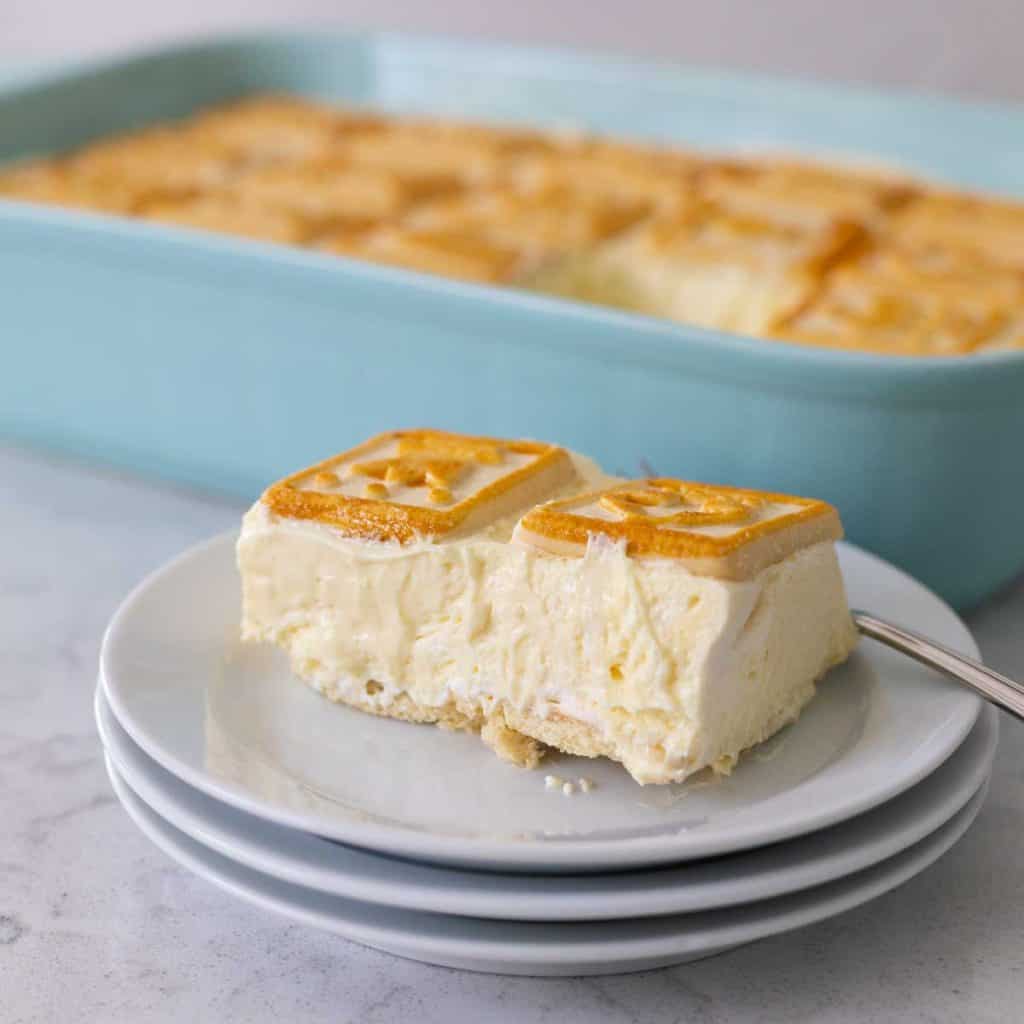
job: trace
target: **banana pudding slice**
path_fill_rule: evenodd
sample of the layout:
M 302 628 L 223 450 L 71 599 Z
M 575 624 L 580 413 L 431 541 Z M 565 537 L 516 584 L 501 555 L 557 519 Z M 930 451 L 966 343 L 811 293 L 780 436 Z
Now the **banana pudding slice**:
M 272 486 L 246 515 L 237 550 L 243 590 L 242 638 L 276 644 L 289 654 L 295 673 L 328 698 L 380 715 L 476 731 L 504 759 L 533 768 L 548 747 L 583 756 L 605 756 L 620 762 L 641 784 L 677 782 L 708 766 L 727 773 L 742 752 L 794 719 L 813 694 L 816 680 L 849 654 L 856 641 L 833 545 L 842 532 L 836 510 L 821 501 L 659 478 L 628 482 L 606 475 L 589 459 L 550 444 L 415 430 L 387 433 Z

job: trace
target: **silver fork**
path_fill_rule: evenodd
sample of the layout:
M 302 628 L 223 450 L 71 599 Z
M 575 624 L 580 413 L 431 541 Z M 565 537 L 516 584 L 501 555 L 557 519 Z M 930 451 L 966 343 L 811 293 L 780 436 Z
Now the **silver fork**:
M 988 668 L 979 662 L 958 653 L 921 635 L 862 611 L 854 610 L 852 614 L 856 626 L 862 634 L 878 641 L 960 682 L 986 699 L 1024 722 L 1024 686 Z

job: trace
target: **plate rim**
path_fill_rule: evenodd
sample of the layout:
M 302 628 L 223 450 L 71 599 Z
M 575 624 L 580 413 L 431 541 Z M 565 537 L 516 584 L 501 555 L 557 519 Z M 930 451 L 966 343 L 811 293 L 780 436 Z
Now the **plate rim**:
M 239 533 L 237 526 L 190 546 L 146 575 L 132 588 L 114 613 L 103 635 L 99 659 L 102 685 L 110 707 L 129 736 L 151 758 L 186 783 L 216 799 L 268 821 L 352 845 L 395 856 L 486 870 L 552 872 L 621 869 L 684 861 L 736 852 L 805 835 L 867 811 L 912 787 L 942 764 L 961 744 L 978 719 L 984 701 L 964 689 L 964 711 L 957 722 L 944 725 L 945 744 L 932 745 L 899 775 L 877 783 L 870 791 L 859 791 L 810 814 L 793 816 L 781 823 L 749 823 L 724 835 L 679 834 L 533 842 L 446 835 L 374 822 L 326 821 L 313 815 L 275 806 L 195 768 L 167 750 L 136 721 L 122 699 L 111 670 L 112 654 L 138 602 L 152 589 L 193 562 L 207 558 L 226 543 L 233 547 Z M 900 585 L 917 589 L 934 602 L 962 632 L 963 638 L 950 644 L 975 658 L 980 654 L 968 626 L 942 598 L 904 571 L 876 555 L 842 540 L 836 546 L 866 560 L 873 570 L 893 574 Z
M 107 757 L 108 776 L 119 802 L 137 827 L 161 851 L 189 872 L 238 898 L 291 921 L 315 927 L 399 957 L 489 973 L 526 974 L 613 973 L 639 969 L 662 957 L 668 963 L 705 952 L 714 952 L 797 929 L 843 913 L 891 891 L 930 867 L 960 840 L 974 822 L 987 797 L 990 780 L 986 779 L 964 807 L 933 833 L 898 854 L 860 872 L 805 891 L 736 907 L 662 918 L 571 923 L 501 921 L 470 918 L 448 919 L 443 915 L 376 907 L 356 900 L 329 898 L 332 903 L 367 908 L 364 912 L 414 920 L 420 931 L 333 915 L 318 892 L 315 908 L 294 906 L 295 894 L 310 891 L 241 866 L 176 829 L 129 789 Z M 457 927 L 484 926 L 525 935 L 516 939 L 456 936 L 451 922 Z M 576 931 L 577 941 L 555 941 L 558 934 Z M 285 897 L 266 892 L 267 887 L 291 890 Z M 623 939 L 621 932 L 630 929 L 642 935 Z M 393 945 L 404 938 L 406 945 L 401 953 Z M 246 876 L 256 876 L 257 890 Z
M 915 789 L 929 782 L 927 778 L 893 801 L 904 799 L 903 809 L 893 808 L 890 814 L 915 818 L 912 827 L 899 826 L 868 837 L 844 836 L 840 851 L 833 850 L 823 857 L 814 849 L 800 863 L 783 865 L 759 864 L 760 885 L 751 886 L 743 869 L 735 880 L 722 878 L 706 881 L 704 894 L 687 892 L 689 880 L 679 875 L 700 868 L 700 863 L 657 871 L 665 885 L 643 886 L 624 895 L 617 891 L 579 892 L 578 884 L 599 876 L 584 876 L 565 886 L 566 875 L 531 877 L 531 889 L 543 884 L 542 893 L 494 893 L 486 883 L 467 892 L 453 877 L 500 879 L 502 884 L 523 879 L 521 874 L 488 875 L 438 866 L 397 861 L 383 854 L 349 848 L 309 835 L 309 858 L 357 854 L 353 863 L 328 866 L 302 864 L 302 853 L 281 852 L 277 835 L 238 838 L 239 828 L 216 817 L 221 810 L 245 814 L 193 789 L 163 769 L 135 744 L 116 720 L 99 684 L 93 701 L 97 725 L 106 752 L 123 781 L 150 808 L 173 827 L 225 857 L 269 877 L 331 895 L 409 910 L 522 921 L 575 921 L 683 914 L 730 907 L 798 892 L 869 868 L 916 844 L 949 821 L 968 803 L 990 773 L 998 743 L 999 723 L 995 709 L 986 706 L 971 733 L 945 763 L 949 765 L 976 736 L 979 749 L 944 783 L 941 793 L 928 798 L 928 810 L 906 811 Z M 360 879 L 360 858 L 377 859 L 397 872 L 385 885 L 379 878 Z M 213 805 L 209 809 L 184 806 L 176 793 L 168 794 L 168 784 L 193 792 Z M 732 855 L 738 859 L 763 857 L 787 845 L 783 843 Z M 858 820 L 882 811 L 884 806 L 832 827 L 852 832 Z M 439 876 L 431 889 L 431 878 L 406 878 L 409 871 Z M 259 827 L 279 830 L 283 827 L 253 818 Z M 166 778 L 152 779 L 153 769 L 165 772 Z M 347 878 L 357 878 L 356 884 L 344 884 Z

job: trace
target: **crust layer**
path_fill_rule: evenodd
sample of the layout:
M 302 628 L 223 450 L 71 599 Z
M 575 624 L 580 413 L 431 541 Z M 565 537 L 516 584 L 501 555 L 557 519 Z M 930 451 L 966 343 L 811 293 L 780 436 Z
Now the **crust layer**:
M 520 711 L 505 703 L 499 703 L 486 713 L 475 703 L 452 699 L 440 706 L 429 706 L 418 703 L 407 693 L 398 693 L 386 702 L 311 682 L 311 686 L 327 699 L 368 713 L 409 723 L 435 725 L 448 730 L 475 733 L 502 760 L 527 770 L 536 769 L 551 750 L 588 758 L 604 757 L 625 764 L 622 753 L 613 742 L 591 725 L 563 714 L 553 713 L 544 717 Z M 756 739 L 743 750 L 725 754 L 709 765 L 695 765 L 680 771 L 678 782 L 706 766 L 719 775 L 729 775 L 743 753 L 767 739 L 796 719 L 815 694 L 817 679 L 808 684 L 795 703 L 768 719 Z M 371 680 L 366 684 L 370 691 L 380 685 Z M 820 674 L 819 680 L 831 667 L 830 663 Z M 649 780 L 636 778 L 642 786 Z

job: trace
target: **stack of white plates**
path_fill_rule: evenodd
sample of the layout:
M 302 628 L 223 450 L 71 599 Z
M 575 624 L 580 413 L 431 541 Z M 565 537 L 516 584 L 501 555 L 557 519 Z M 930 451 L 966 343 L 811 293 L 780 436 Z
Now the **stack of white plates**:
M 118 611 L 105 638 L 96 710 L 114 789 L 136 824 L 171 857 L 229 892 L 285 916 L 407 958 L 476 970 L 541 975 L 625 972 L 691 960 L 828 917 L 881 895 L 929 866 L 965 832 L 981 806 L 997 740 L 997 715 L 969 693 L 870 641 L 822 683 L 818 695 L 796 724 L 744 757 L 732 777 L 640 788 L 615 764 L 553 755 L 543 772 L 525 772 L 500 762 L 475 737 L 387 720 L 330 704 L 291 677 L 278 653 L 238 643 L 239 596 L 232 537 L 222 537 L 187 553 L 145 581 Z M 977 653 L 966 627 L 938 598 L 892 567 L 847 545 L 839 553 L 852 604 L 886 616 L 972 656 Z M 593 789 L 568 796 L 544 785 L 544 771 L 568 780 L 591 778 Z

